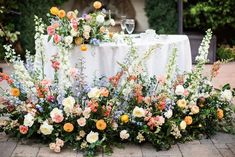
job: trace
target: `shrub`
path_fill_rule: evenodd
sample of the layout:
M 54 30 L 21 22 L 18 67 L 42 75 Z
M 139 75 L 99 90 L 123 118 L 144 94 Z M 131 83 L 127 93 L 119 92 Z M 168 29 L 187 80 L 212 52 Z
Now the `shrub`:
M 222 45 L 218 48 L 217 53 L 217 59 L 222 60 L 230 60 L 234 61 L 235 59 L 235 46 L 231 47 L 230 47 L 227 45 Z

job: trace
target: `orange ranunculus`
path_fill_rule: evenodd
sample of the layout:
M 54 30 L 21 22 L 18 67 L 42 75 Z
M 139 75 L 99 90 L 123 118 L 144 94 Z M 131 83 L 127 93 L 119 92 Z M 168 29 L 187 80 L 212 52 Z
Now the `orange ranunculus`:
M 217 111 L 217 117 L 219 120 L 223 118 L 224 116 L 224 111 L 223 110 L 218 108 Z
M 88 48 L 87 48 L 86 44 L 83 44 L 80 46 L 80 50 L 83 51 L 87 51 Z
M 66 14 L 64 10 L 59 10 L 58 15 L 58 17 L 62 18 L 65 17 Z
M 111 32 L 109 32 L 109 38 L 113 39 L 111 38 L 113 38 L 113 33 Z
M 191 116 L 187 116 L 184 118 L 184 122 L 185 121 L 187 125 L 191 125 L 193 120 L 192 121 L 192 117 Z
M 96 9 L 100 9 L 102 7 L 102 3 L 100 1 L 96 1 L 93 3 L 93 7 Z
M 120 117 L 122 118 L 120 118 L 123 123 L 127 123 L 129 120 L 129 116 L 125 114 Z
M 74 129 L 74 127 L 72 123 L 65 123 L 63 127 L 64 131 L 68 132 L 72 132 Z
M 83 38 L 79 37 L 75 38 L 75 44 L 77 45 L 81 45 L 83 41 Z
M 50 12 L 52 15 L 58 15 L 59 11 L 60 10 L 56 7 L 51 7 Z
M 20 90 L 17 88 L 12 88 L 11 91 L 12 96 L 16 96 L 16 97 L 20 96 Z
M 106 122 L 102 119 L 101 119 L 97 121 L 96 124 L 96 128 L 99 130 L 105 130 L 107 126 Z

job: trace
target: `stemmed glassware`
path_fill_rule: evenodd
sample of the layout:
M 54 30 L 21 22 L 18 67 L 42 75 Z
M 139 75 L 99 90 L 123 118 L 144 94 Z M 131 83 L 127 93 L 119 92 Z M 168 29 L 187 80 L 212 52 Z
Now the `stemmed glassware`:
M 126 20 L 126 16 L 121 16 L 121 26 L 122 32 L 124 35 L 125 27 L 126 27 L 125 24 Z
M 133 19 L 126 19 L 125 22 L 125 28 L 127 32 L 129 35 L 132 34 L 135 28 L 135 20 Z

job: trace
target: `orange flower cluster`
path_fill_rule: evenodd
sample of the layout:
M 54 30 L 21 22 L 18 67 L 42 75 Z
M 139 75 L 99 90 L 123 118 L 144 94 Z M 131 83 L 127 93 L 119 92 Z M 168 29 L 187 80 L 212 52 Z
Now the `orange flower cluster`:
M 72 123 L 65 123 L 63 127 L 64 131 L 68 132 L 72 132 L 74 129 L 74 127 Z
M 7 81 L 8 84 L 12 84 L 13 82 L 12 78 L 11 80 L 10 78 L 7 74 L 3 73 L 0 73 L 0 82 L 4 80 Z
M 11 91 L 11 95 L 16 97 L 20 96 L 20 90 L 17 88 L 12 88 Z
M 187 125 L 191 125 L 193 121 L 191 116 L 187 116 L 184 118 L 184 122 L 185 121 Z
M 223 110 L 218 108 L 217 111 L 217 117 L 220 121 L 224 116 L 224 111 Z
M 97 112 L 98 108 L 99 105 L 98 105 L 97 101 L 93 100 L 90 100 L 88 103 L 88 108 L 89 106 L 92 112 Z
M 96 123 L 96 127 L 97 129 L 102 131 L 106 129 L 107 125 L 105 121 L 102 119 L 98 120 Z
M 60 10 L 56 7 L 52 7 L 50 10 L 50 12 L 51 14 L 59 17 L 60 18 L 66 17 L 65 16 L 66 14 L 64 10 Z
M 44 98 L 45 96 L 45 92 L 48 91 L 44 88 L 37 85 L 36 86 L 37 93 L 39 98 Z
M 123 73 L 122 71 L 120 72 L 119 72 L 114 76 L 109 78 L 109 82 L 115 87 L 117 87 L 118 84 L 121 77 L 122 77 Z

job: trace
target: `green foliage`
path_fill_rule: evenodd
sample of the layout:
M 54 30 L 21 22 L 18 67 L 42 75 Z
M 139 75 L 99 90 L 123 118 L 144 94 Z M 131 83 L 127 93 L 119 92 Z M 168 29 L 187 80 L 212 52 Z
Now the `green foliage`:
M 216 35 L 217 35 L 219 43 L 225 43 L 234 44 L 234 38 L 235 40 L 233 33 L 235 33 L 235 14 L 234 10 L 235 6 L 235 1 L 233 0 L 228 0 L 224 1 L 218 0 L 191 0 L 184 4 L 184 26 L 186 30 L 195 31 L 199 31 L 204 32 L 206 29 L 211 28 Z
M 4 8 L 4 10 L 3 14 L 0 14 L 0 19 L 2 24 L 7 27 L 10 31 L 19 31 L 20 33 L 19 40 L 15 46 L 17 52 L 20 53 L 24 52 L 23 50 L 27 49 L 31 51 L 32 52 L 34 52 L 34 32 L 35 34 L 34 27 L 34 15 L 36 15 L 42 18 L 46 23 L 47 19 L 46 14 L 49 10 L 51 6 L 55 6 L 63 4 L 66 0 L 49 0 L 51 1 L 45 0 L 38 1 L 36 0 L 23 0 L 25 1 L 17 0 L 10 0 L 12 1 L 4 0 L 0 0 L 0 5 L 1 9 Z M 4 53 L 2 46 L 1 46 L 0 47 L 0 59 L 3 59 Z M 9 43 L 7 40 L 0 38 L 0 41 L 1 45 L 3 45 Z
M 176 33 L 177 31 L 177 5 L 176 1 L 172 0 L 163 0 L 165 1 L 159 0 L 146 0 L 145 3 L 145 9 L 149 24 L 151 28 L 156 30 L 157 33 Z
M 216 54 L 218 59 L 221 60 L 229 60 L 234 61 L 235 59 L 235 47 L 231 48 L 230 47 L 225 45 L 221 45 L 217 50 L 217 54 Z

